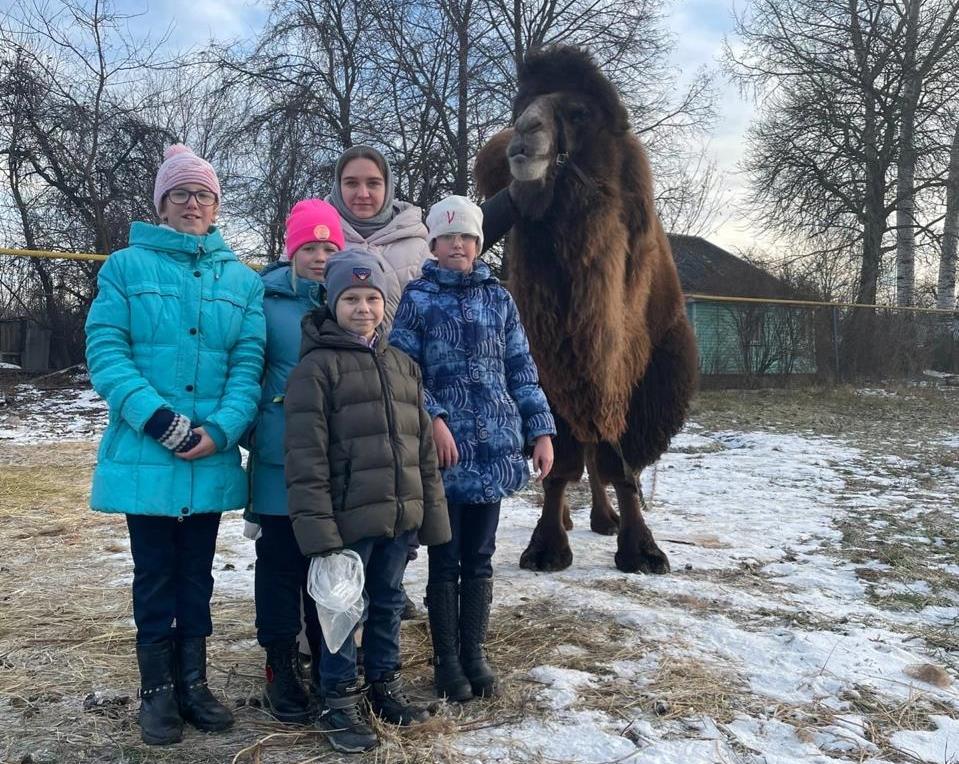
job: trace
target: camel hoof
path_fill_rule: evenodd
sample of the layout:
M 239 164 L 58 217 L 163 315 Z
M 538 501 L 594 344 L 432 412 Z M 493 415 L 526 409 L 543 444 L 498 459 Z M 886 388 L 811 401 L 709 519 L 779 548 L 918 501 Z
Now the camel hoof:
M 612 536 L 618 534 L 620 521 L 619 515 L 615 512 L 611 511 L 609 514 L 596 517 L 591 516 L 590 521 L 590 528 L 592 532 L 606 536 Z
M 630 573 L 664 574 L 670 572 L 670 566 L 667 555 L 654 545 L 650 548 L 640 549 L 618 549 L 615 555 L 615 564 L 620 571 Z
M 551 572 L 563 570 L 569 567 L 572 562 L 572 552 L 568 545 L 557 549 L 542 547 L 531 542 L 521 556 L 519 564 L 521 568 L 534 571 Z

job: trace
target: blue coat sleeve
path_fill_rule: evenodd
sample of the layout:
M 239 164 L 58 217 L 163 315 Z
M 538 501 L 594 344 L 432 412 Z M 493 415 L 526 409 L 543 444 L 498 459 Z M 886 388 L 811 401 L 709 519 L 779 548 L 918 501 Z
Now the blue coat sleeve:
M 98 275 L 98 293 L 91 306 L 85 326 L 87 363 L 93 387 L 107 403 L 110 409 L 121 417 L 137 432 L 142 432 L 145 424 L 158 409 L 169 405 L 143 375 L 133 360 L 133 354 L 130 321 L 130 307 L 122 270 L 112 255 L 101 268 Z
M 511 396 L 517 404 L 523 423 L 523 430 L 526 443 L 530 446 L 539 436 L 556 434 L 555 423 L 544 392 L 539 384 L 537 368 L 530 352 L 527 338 L 519 317 L 518 310 L 511 296 L 503 289 L 507 304 L 505 366 L 507 387 Z
M 258 278 L 253 281 L 248 302 L 244 314 L 240 336 L 230 351 L 225 391 L 216 410 L 202 424 L 221 451 L 236 446 L 255 418 L 258 408 L 261 391 L 260 382 L 264 360 L 266 330 L 263 308 L 264 287 Z
M 398 306 L 389 338 L 390 344 L 410 356 L 422 370 L 424 379 L 429 375 L 425 365 L 424 350 L 425 321 L 411 290 L 406 290 Z M 424 383 L 424 402 L 426 410 L 432 420 L 440 416 L 448 417 L 448 412 L 434 397 Z

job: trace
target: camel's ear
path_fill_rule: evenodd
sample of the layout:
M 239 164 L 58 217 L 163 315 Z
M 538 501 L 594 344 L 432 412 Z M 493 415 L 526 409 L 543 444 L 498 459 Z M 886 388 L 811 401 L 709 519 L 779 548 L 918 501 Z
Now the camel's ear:
M 512 128 L 508 128 L 493 136 L 480 150 L 477 155 L 474 166 L 474 176 L 479 194 L 484 198 L 488 198 L 509 185 L 512 179 L 507 158 L 507 148 L 513 134 Z

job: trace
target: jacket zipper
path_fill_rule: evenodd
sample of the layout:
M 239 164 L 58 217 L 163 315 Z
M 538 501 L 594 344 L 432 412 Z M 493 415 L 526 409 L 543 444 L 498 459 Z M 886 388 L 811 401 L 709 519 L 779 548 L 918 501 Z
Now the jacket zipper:
M 394 486 L 397 508 L 397 516 L 394 528 L 394 538 L 398 536 L 398 531 L 404 512 L 404 508 L 400 498 L 399 457 L 397 446 L 397 437 L 393 412 L 392 399 L 390 394 L 391 390 L 386 376 L 375 348 L 369 348 L 380 378 L 384 394 L 384 398 L 391 449 L 393 453 L 394 475 Z

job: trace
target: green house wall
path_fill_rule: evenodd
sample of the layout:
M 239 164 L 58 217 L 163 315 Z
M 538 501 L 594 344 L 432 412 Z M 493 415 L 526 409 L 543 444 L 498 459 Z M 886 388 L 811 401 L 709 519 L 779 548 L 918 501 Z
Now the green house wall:
M 816 370 L 814 332 L 814 313 L 801 308 L 755 303 L 708 302 L 689 300 L 687 304 L 687 313 L 696 334 L 700 374 L 763 375 L 815 374 Z

